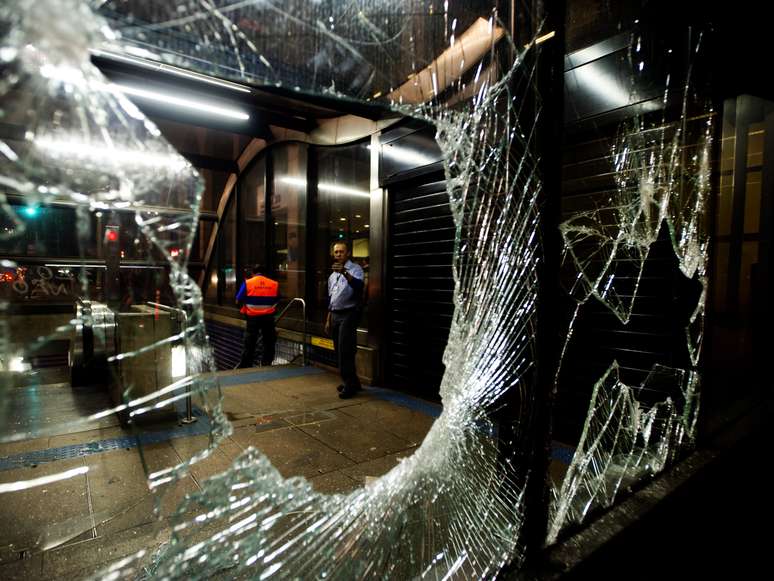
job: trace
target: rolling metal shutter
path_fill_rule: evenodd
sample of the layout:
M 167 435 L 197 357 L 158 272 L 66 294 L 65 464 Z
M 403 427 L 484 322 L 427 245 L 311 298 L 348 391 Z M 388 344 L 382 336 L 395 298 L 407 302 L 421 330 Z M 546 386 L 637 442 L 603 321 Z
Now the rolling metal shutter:
M 698 280 L 689 280 L 682 274 L 671 244 L 667 227 L 662 225 L 657 241 L 652 245 L 644 265 L 629 324 L 623 324 L 607 306 L 592 298 L 583 306 L 573 328 L 573 333 L 563 360 L 555 408 L 554 431 L 556 437 L 564 441 L 574 441 L 580 434 L 593 387 L 614 361 L 618 361 L 621 381 L 633 387 L 641 386 L 655 364 L 686 369 L 691 367 L 684 330 L 702 289 Z M 604 206 L 607 192 L 614 188 L 607 151 L 598 140 L 588 141 L 579 140 L 566 146 L 565 155 L 562 203 L 566 219 L 573 212 Z M 635 263 L 622 259 L 616 259 L 616 283 L 619 296 L 626 301 L 631 300 L 637 278 Z M 679 385 L 665 385 L 638 390 L 638 399 L 646 404 L 664 400 L 667 396 L 680 400 Z M 576 254 L 594 264 L 593 246 L 587 252 L 581 244 L 575 248 Z M 575 304 L 568 301 L 562 307 L 568 321 Z
M 443 174 L 436 172 L 419 178 L 393 186 L 389 190 L 390 207 L 387 282 L 388 295 L 386 367 L 385 378 L 389 386 L 408 391 L 421 397 L 436 398 L 444 370 L 442 357 L 447 341 L 453 313 L 453 290 L 452 261 L 455 231 Z

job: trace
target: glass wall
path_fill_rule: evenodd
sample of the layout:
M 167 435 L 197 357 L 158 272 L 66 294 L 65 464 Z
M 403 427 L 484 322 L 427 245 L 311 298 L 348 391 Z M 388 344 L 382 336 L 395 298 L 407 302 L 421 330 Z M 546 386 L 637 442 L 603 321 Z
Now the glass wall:
M 322 322 L 327 306 L 327 279 L 330 274 L 332 244 L 338 241 L 348 241 L 352 255 L 351 260 L 359 264 L 364 270 L 366 286 L 364 296 L 364 303 L 368 293 L 370 208 L 370 150 L 365 142 L 351 146 L 320 148 L 316 150 L 318 176 L 317 193 L 317 243 L 315 247 L 315 261 L 316 265 L 315 280 L 316 295 L 313 307 L 315 321 Z M 360 325 L 365 325 L 366 317 L 365 313 Z
M 191 249 L 190 258 L 191 262 L 202 262 L 205 258 L 207 249 L 214 225 L 214 221 L 205 220 L 201 219 L 198 226 Z
M 730 410 L 741 409 L 740 402 L 752 397 L 769 384 L 767 367 L 768 339 L 772 315 L 769 298 L 773 287 L 769 260 L 774 237 L 772 233 L 772 198 L 765 194 L 774 182 L 774 141 L 770 138 L 774 133 L 774 117 L 769 113 L 774 107 L 771 101 L 748 95 L 724 101 L 718 182 L 715 204 L 712 277 L 710 281 L 712 316 L 707 335 L 706 380 L 707 387 L 702 403 L 707 429 L 715 428 L 727 419 Z
M 154 122 L 162 132 L 165 138 L 183 155 L 189 159 L 198 170 L 204 181 L 205 187 L 202 197 L 201 210 L 213 212 L 217 210 L 217 206 L 230 172 L 225 168 L 236 160 L 250 141 L 251 137 L 234 133 L 180 123 L 165 119 L 154 118 Z M 223 167 L 217 170 L 218 165 Z
M 239 246 L 237 241 L 238 231 L 238 202 L 236 192 L 233 191 L 219 226 L 209 262 L 209 269 L 205 263 L 202 268 L 206 275 L 203 291 L 205 304 L 235 306 L 235 298 L 238 286 L 242 282 L 238 271 L 241 267 Z M 198 250 L 202 256 L 206 256 L 207 245 L 215 227 L 215 222 L 208 223 L 200 221 L 199 228 L 193 245 L 199 245 Z M 189 274 L 193 276 L 194 272 L 189 265 Z
M 0 259 L 7 260 L 0 269 L 0 299 L 16 305 L 45 303 L 71 306 L 77 297 L 86 296 L 98 301 L 107 300 L 104 295 L 106 243 L 104 236 L 107 226 L 117 227 L 118 239 L 114 242 L 120 258 L 120 309 L 126 309 L 143 301 L 172 301 L 166 270 L 159 264 L 165 263 L 160 255 L 141 232 L 131 211 L 92 211 L 85 216 L 77 216 L 75 208 L 65 204 L 57 205 L 29 206 L 13 201 L 0 224 Z M 85 293 L 79 278 L 82 272 L 87 282 Z M 172 241 L 181 234 L 172 230 L 168 234 Z
M 237 219 L 237 200 L 233 199 L 226 213 L 221 232 L 221 241 L 220 248 L 222 253 L 221 258 L 221 266 L 219 270 L 219 274 L 220 284 L 223 285 L 223 292 L 224 294 L 223 305 L 233 304 L 237 291 L 237 278 L 238 264 L 236 231 L 237 227 L 236 223 Z
M 331 272 L 331 246 L 336 241 L 347 241 L 352 252 L 352 259 L 364 269 L 367 292 L 370 250 L 370 153 L 369 140 L 354 145 L 317 147 L 302 143 L 284 143 L 267 148 L 240 176 L 233 198 L 222 221 L 205 291 L 206 303 L 234 306 L 234 294 L 248 273 L 242 272 L 255 263 L 263 265 L 265 273 L 279 281 L 283 302 L 299 296 L 307 301 L 308 332 L 321 335 L 327 307 L 327 279 Z M 301 330 L 300 311 L 290 309 L 280 326 Z M 210 234 L 202 232 L 197 239 L 197 253 L 203 257 Z M 315 226 L 307 229 L 307 220 L 312 220 Z M 360 325 L 366 326 L 365 314 Z
M 257 263 L 267 266 L 265 262 L 266 233 L 265 218 L 264 214 L 266 194 L 266 167 L 265 158 L 261 158 L 253 163 L 241 179 L 239 190 L 243 212 L 243 219 L 240 232 L 240 251 L 242 255 L 242 263 L 246 269 Z
M 271 265 L 280 285 L 280 292 L 283 298 L 306 297 L 306 227 L 307 205 L 307 146 L 303 144 L 289 144 L 273 148 L 271 153 L 273 165 L 273 185 L 272 200 L 270 212 L 273 224 Z
M 209 273 L 208 278 L 205 279 L 204 284 L 205 289 L 204 296 L 204 302 L 207 304 L 218 304 L 219 298 L 219 278 L 217 268 L 212 268 Z
M 202 179 L 204 188 L 201 196 L 199 224 L 189 258 L 189 274 L 197 281 L 207 267 L 204 263 L 217 216 L 217 210 L 229 177 L 237 171 L 236 161 L 253 138 L 246 135 L 154 117 L 153 121 L 159 128 L 166 139 L 195 166 Z M 224 217 L 213 252 L 205 284 L 205 302 L 211 304 L 233 305 L 233 295 L 236 291 L 236 286 L 241 278 L 237 270 L 241 264 L 235 237 L 237 232 L 236 222 L 238 209 L 231 207 Z
M 210 169 L 196 168 L 204 181 L 204 189 L 201 200 L 200 210 L 206 212 L 213 212 L 217 211 L 217 206 L 230 174 L 230 172 Z
M 4 213 L 0 219 L 0 238 L 3 242 L 2 254 L 7 256 L 30 257 L 38 256 L 53 257 L 79 257 L 77 238 L 73 234 L 77 231 L 75 209 L 71 207 L 31 206 L 11 204 L 11 209 L 16 219 L 11 218 L 11 212 Z M 87 257 L 96 256 L 96 244 L 86 247 Z M 92 231 L 94 225 L 92 216 Z

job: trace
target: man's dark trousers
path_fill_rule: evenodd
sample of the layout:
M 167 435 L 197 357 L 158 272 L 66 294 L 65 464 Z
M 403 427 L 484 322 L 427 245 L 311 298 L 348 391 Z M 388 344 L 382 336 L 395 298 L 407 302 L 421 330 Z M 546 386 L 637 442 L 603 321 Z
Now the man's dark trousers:
M 276 337 L 274 319 L 274 314 L 266 314 L 268 315 L 246 316 L 246 327 L 242 355 L 238 368 L 253 367 L 254 356 L 259 332 L 261 333 L 263 346 L 261 360 L 261 364 L 265 366 L 271 365 L 274 359 Z
M 339 368 L 346 392 L 353 392 L 359 390 L 361 386 L 356 372 L 355 359 L 357 344 L 357 326 L 360 314 L 359 309 L 354 308 L 343 311 L 331 311 L 332 335 Z

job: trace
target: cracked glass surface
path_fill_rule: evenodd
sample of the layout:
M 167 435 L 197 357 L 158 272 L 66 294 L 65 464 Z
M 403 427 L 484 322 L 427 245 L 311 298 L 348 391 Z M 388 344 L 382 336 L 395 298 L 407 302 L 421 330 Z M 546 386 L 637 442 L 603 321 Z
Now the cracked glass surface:
M 572 300 L 557 379 L 560 390 L 571 387 L 575 378 L 561 375 L 566 355 L 572 349 L 576 328 L 596 309 L 614 315 L 623 331 L 633 326 L 633 318 L 655 312 L 671 312 L 683 344 L 676 349 L 686 366 L 675 369 L 671 361 L 656 362 L 642 382 L 630 386 L 621 380 L 621 365 L 614 359 L 593 388 L 580 436 L 563 480 L 555 485 L 548 542 L 555 541 L 563 527 L 584 522 L 595 509 L 611 506 L 621 492 L 662 470 L 693 446 L 699 407 L 700 384 L 697 368 L 700 357 L 707 283 L 708 235 L 705 221 L 710 189 L 710 159 L 714 113 L 693 78 L 693 65 L 702 58 L 701 34 L 691 37 L 687 63 L 672 62 L 670 74 L 684 82 L 679 87 L 666 75 L 660 106 L 653 107 L 657 113 L 639 113 L 621 124 L 608 156 L 615 187 L 609 194 L 596 196 L 585 209 L 571 213 L 559 226 L 564 244 L 562 262 L 565 291 Z M 660 246 L 665 254 L 671 254 L 679 272 L 674 294 L 654 307 L 645 304 L 654 297 L 642 297 L 640 290 L 646 266 L 665 230 L 667 242 Z M 636 32 L 627 56 L 632 72 L 651 66 L 641 56 L 642 33 Z M 641 75 L 633 72 L 631 102 L 638 103 L 642 97 L 636 94 Z M 630 337 L 622 339 L 622 348 L 638 349 Z
M 3 228 L 0 241 L 11 246 L 23 237 L 34 209 L 69 203 L 78 218 L 72 226 L 80 251 L 68 273 L 6 259 L 1 265 L 10 296 L 3 295 L 0 335 L 3 366 L 0 428 L 2 443 L 20 445 L 61 433 L 54 409 L 36 424 L 19 424 L 14 409 L 26 388 L 43 382 L 25 363 L 28 354 L 106 316 L 87 308 L 42 335 L 23 335 L 13 326 L 18 297 L 90 296 L 101 280 L 87 254 L 96 219 L 133 224 L 150 264 L 168 264 L 168 276 L 145 301 L 173 305 L 169 317 L 150 309 L 162 337 L 129 351 L 107 354 L 125 403 L 94 409 L 78 421 L 89 428 L 104 429 L 101 421 L 118 413 L 136 417 L 185 401 L 189 389 L 208 422 L 207 442 L 185 462 L 161 461 L 140 455 L 154 501 L 177 504 L 169 540 L 151 560 L 147 549 L 125 559 L 108 573 L 115 577 L 132 576 L 145 566 L 154 577 L 205 577 L 213 574 L 298 577 L 311 572 L 332 577 L 484 577 L 508 561 L 519 561 L 524 467 L 503 462 L 487 412 L 507 391 L 519 394 L 526 419 L 532 396 L 527 375 L 532 366 L 538 248 L 536 200 L 542 187 L 529 151 L 533 127 L 518 125 L 522 97 L 531 91 L 535 46 L 514 48 L 487 3 L 375 2 L 103 2 L 17 2 L 0 9 L 3 24 L 0 52 L 3 133 L 0 143 Z M 284 479 L 260 451 L 250 450 L 183 500 L 164 491 L 211 453 L 231 428 L 220 408 L 220 393 L 205 336 L 199 287 L 186 273 L 186 255 L 196 228 L 201 182 L 194 169 L 165 142 L 157 128 L 90 64 L 90 48 L 137 56 L 225 78 L 351 100 L 371 100 L 436 125 L 458 234 L 455 255 L 455 316 L 444 360 L 447 368 L 441 390 L 445 409 L 418 451 L 385 476 L 350 495 L 322 495 L 303 478 Z M 598 506 L 609 506 L 621 490 L 660 470 L 693 444 L 700 384 L 695 369 L 701 350 L 707 242 L 702 221 L 708 192 L 711 120 L 703 103 L 695 103 L 686 82 L 679 119 L 637 117 L 623 127 L 611 152 L 617 187 L 608 200 L 563 222 L 563 268 L 572 274 L 566 290 L 577 304 L 569 318 L 567 342 L 586 306 L 597 301 L 626 324 L 637 311 L 637 289 L 651 248 L 665 225 L 681 273 L 702 286 L 682 331 L 692 365 L 681 369 L 656 364 L 641 385 L 626 385 L 615 362 L 594 385 L 580 440 L 553 507 L 550 540 L 568 523 L 581 522 Z M 165 351 L 166 345 L 181 349 L 188 363 L 182 377 L 145 385 L 122 370 Z M 76 466 L 31 479 L 2 481 L 0 493 L 9 497 L 88 475 L 87 466 Z M 38 546 L 57 546 L 96 524 L 62 519 Z M 669 397 L 655 400 L 647 394 L 669 392 Z
M 123 403 L 95 409 L 77 421 L 92 429 L 105 429 L 99 422 L 118 414 L 132 420 L 184 402 L 190 392 L 207 425 L 206 442 L 186 460 L 152 457 L 147 432 L 135 428 L 152 503 L 175 505 L 163 546 L 156 554 L 147 546 L 99 574 L 113 579 L 145 573 L 162 578 L 205 578 L 218 573 L 234 577 L 299 577 L 466 578 L 491 576 L 507 562 L 519 563 L 526 467 L 512 463 L 498 444 L 489 412 L 510 391 L 520 399 L 516 448 L 529 439 L 538 255 L 537 202 L 542 187 L 532 152 L 533 123 L 521 109 L 526 99 L 540 105 L 534 94 L 535 43 L 513 46 L 489 3 L 411 2 L 90 2 L 19 1 L 1 8 L 0 91 L 5 134 L 0 144 L 3 215 L 9 245 L 30 225 L 23 215 L 60 203 L 74 208 L 78 251 L 71 272 L 52 272 L 44 265 L 3 262 L 8 281 L 29 295 L 33 287 L 50 293 L 68 285 L 74 296 L 91 297 L 98 285 L 111 286 L 89 259 L 88 243 L 96 224 L 120 226 L 119 235 L 131 230 L 149 266 L 162 264 L 167 278 L 155 279 L 149 295 L 138 292 L 136 316 L 154 327 L 153 340 L 144 344 L 130 333 L 121 340 L 134 348 L 115 353 L 108 348 L 112 314 L 89 303 L 51 332 L 20 345 L 11 299 L 3 302 L 2 442 L 10 444 L 55 436 L 62 426 L 55 412 L 33 425 L 18 425 L 14 408 L 42 378 L 24 365 L 31 348 L 92 328 Z M 226 470 L 202 482 L 200 488 L 180 497 L 173 485 L 212 453 L 232 428 L 222 411 L 212 355 L 206 341 L 199 286 L 186 273 L 187 256 L 195 231 L 202 186 L 197 174 L 121 91 L 107 81 L 90 62 L 90 49 L 137 56 L 224 78 L 353 100 L 374 99 L 399 114 L 424 119 L 436 126 L 457 233 L 454 259 L 455 313 L 444 360 L 443 411 L 416 452 L 383 477 L 349 494 L 327 495 L 315 492 L 304 477 L 284 478 L 259 450 L 248 449 Z M 89 465 L 59 470 L 47 475 L 0 484 L 2 495 L 35 494 L 44 486 L 89 477 Z M 101 525 L 61 519 L 39 548 L 55 547 Z M 139 372 L 171 357 L 175 349 L 184 354 L 184 371 L 148 379 Z M 117 313 L 118 328 L 129 328 L 128 315 Z M 110 253 L 108 233 L 101 252 Z

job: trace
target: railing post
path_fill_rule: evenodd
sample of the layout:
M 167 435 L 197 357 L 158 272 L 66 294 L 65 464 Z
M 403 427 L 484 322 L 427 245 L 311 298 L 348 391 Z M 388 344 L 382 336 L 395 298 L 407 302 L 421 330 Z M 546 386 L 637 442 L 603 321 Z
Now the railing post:
M 303 313 L 303 333 L 302 338 L 303 360 L 304 366 L 308 365 L 307 337 L 307 329 L 306 306 L 305 301 L 302 301 Z
M 197 418 L 193 416 L 192 409 L 192 397 L 190 383 L 186 388 L 186 415 L 181 421 L 181 423 L 186 424 L 191 424 L 196 422 Z
M 306 304 L 304 299 L 300 297 L 296 297 L 290 300 L 282 311 L 277 317 L 275 321 L 275 325 L 282 319 L 292 304 L 298 301 L 302 306 L 303 325 L 302 330 L 302 356 L 304 365 L 308 364 L 306 340 L 307 332 Z

